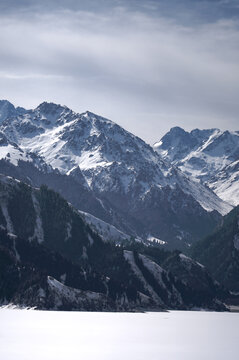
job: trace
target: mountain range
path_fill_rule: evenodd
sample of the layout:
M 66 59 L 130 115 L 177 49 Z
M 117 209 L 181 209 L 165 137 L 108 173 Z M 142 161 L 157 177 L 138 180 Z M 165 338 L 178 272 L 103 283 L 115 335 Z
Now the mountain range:
M 104 240 L 84 222 L 84 217 L 58 194 L 44 186 L 37 189 L 17 180 L 1 175 L 0 180 L 0 196 L 1 200 L 0 219 L 0 302 L 4 304 L 11 303 L 41 309 L 66 310 L 122 311 L 143 310 L 162 310 L 171 308 L 184 309 L 190 309 L 194 307 L 200 307 L 221 310 L 225 309 L 220 298 L 227 296 L 227 292 L 211 278 L 204 266 L 181 254 L 172 261 L 172 254 L 159 249 L 152 252 L 153 247 L 147 246 L 140 242 L 141 248 L 137 250 L 134 242 L 123 247 Z M 177 271 L 161 268 L 160 262 L 167 264 L 166 259 L 170 264 L 177 262 Z M 194 277 L 198 281 L 191 281 Z
M 169 248 L 175 248 L 184 249 L 200 238 L 208 234 L 220 223 L 222 216 L 229 212 L 233 206 L 224 201 L 208 187 L 194 181 L 190 176 L 186 175 L 176 166 L 163 157 L 152 147 L 139 138 L 130 133 L 111 121 L 89 112 L 81 114 L 75 113 L 67 107 L 50 103 L 43 103 L 33 110 L 25 110 L 21 108 L 16 108 L 6 101 L 1 101 L 0 106 L 1 119 L 0 132 L 1 139 L 0 155 L 3 160 L 0 169 L 4 174 L 13 176 L 17 172 L 21 172 L 21 180 L 25 179 L 34 186 L 38 186 L 44 183 L 58 191 L 77 208 L 94 216 L 114 226 L 124 233 L 147 240 L 153 237 L 165 244 Z M 61 185 L 64 181 L 65 186 L 64 191 Z M 14 171 L 13 166 L 18 167 Z
M 220 310 L 225 309 L 223 302 L 238 290 L 238 227 L 237 208 L 233 209 L 238 202 L 238 178 L 239 132 L 221 131 L 217 129 L 186 131 L 178 127 L 172 129 L 155 145 L 151 146 L 111 121 L 88 111 L 81 114 L 76 113 L 65 106 L 45 102 L 32 110 L 16 107 L 6 100 L 1 100 L 0 106 L 0 302 L 33 306 L 39 309 L 129 311 L 135 310 L 190 309 L 197 307 Z

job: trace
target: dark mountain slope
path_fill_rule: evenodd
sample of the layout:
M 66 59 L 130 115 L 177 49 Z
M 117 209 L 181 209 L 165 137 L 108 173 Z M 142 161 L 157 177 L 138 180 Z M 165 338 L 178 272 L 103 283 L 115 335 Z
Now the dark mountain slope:
M 209 298 L 207 293 L 199 301 L 187 296 L 187 286 L 181 280 L 162 268 L 146 255 L 104 242 L 84 221 L 80 214 L 59 195 L 43 186 L 37 189 L 8 177 L 1 176 L 0 181 L 0 254 L 1 258 L 0 287 L 0 297 L 2 302 L 10 302 L 49 309 L 108 310 L 159 309 L 178 308 L 185 309 L 199 306 L 217 309 L 224 308 L 216 301 L 216 295 Z
M 219 229 L 219 230 L 202 240 L 193 246 L 191 252 L 192 256 L 206 266 L 214 278 L 220 282 L 230 290 L 239 291 L 239 205 L 224 218 L 223 223 Z

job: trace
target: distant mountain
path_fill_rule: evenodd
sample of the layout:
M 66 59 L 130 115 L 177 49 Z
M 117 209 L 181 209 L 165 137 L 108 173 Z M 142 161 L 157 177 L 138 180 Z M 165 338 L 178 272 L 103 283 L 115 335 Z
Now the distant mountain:
M 200 241 L 192 247 L 191 252 L 192 256 L 206 266 L 212 276 L 229 289 L 238 292 L 239 290 L 239 205 L 224 217 L 223 223 L 219 229 L 211 235 Z
M 19 107 L 15 108 L 13 104 L 6 100 L 0 100 L 0 123 L 2 122 L 11 116 L 17 116 L 25 112 L 27 111 L 23 108 Z
M 99 235 L 86 224 L 83 217 L 75 209 L 56 193 L 43 186 L 37 189 L 6 176 L 0 176 L 0 302 L 18 304 L 35 307 L 39 309 L 72 310 L 91 310 L 120 311 L 135 310 L 190 309 L 196 306 L 219 310 L 224 308 L 222 304 L 218 299 L 218 293 L 211 279 L 212 288 L 203 293 L 201 297 L 195 298 L 193 282 L 189 285 L 178 277 L 163 268 L 148 255 L 103 241 Z M 141 243 L 142 249 L 149 250 L 150 246 L 146 246 Z
M 196 129 L 188 132 L 178 127 L 174 127 L 157 143 L 154 145 L 154 149 L 166 160 L 180 168 L 184 174 L 191 176 L 197 181 L 204 183 L 216 193 L 220 198 L 234 206 L 239 204 L 239 131 L 232 132 L 215 129 L 202 130 Z
M 46 102 L 41 104 L 34 110 L 17 110 L 4 115 L 0 130 L 6 137 L 7 141 L 17 145 L 23 151 L 24 157 L 9 149 L 7 156 L 5 147 L 2 151 L 4 173 L 8 174 L 10 167 L 6 165 L 6 161 L 21 167 L 21 175 L 26 177 L 35 186 L 37 180 L 32 177 L 28 168 L 22 164 L 25 160 L 40 171 L 47 172 L 47 176 L 39 176 L 38 183 L 50 178 L 50 173 L 54 173 L 54 179 L 50 186 L 59 192 L 81 210 L 91 214 L 98 218 L 111 224 L 121 231 L 131 236 L 144 238 L 153 237 L 160 239 L 172 248 L 184 248 L 208 233 L 220 222 L 221 216 L 231 210 L 231 206 L 220 199 L 207 187 L 196 183 L 177 168 L 165 161 L 161 156 L 142 140 L 128 132 L 113 122 L 87 111 L 82 114 L 75 113 L 67 107 Z M 65 183 L 77 182 L 80 191 L 71 191 L 71 186 L 59 186 L 56 171 L 62 180 L 64 175 Z M 85 199 L 89 197 L 93 201 L 87 201 L 76 204 L 78 195 L 81 199 L 81 192 L 85 194 Z

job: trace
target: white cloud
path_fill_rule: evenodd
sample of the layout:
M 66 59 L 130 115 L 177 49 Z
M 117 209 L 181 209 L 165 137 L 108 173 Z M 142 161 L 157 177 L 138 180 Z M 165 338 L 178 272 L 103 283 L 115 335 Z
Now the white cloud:
M 188 128 L 201 127 L 212 127 L 233 128 L 237 127 L 239 82 L 239 30 L 235 21 L 230 19 L 207 23 L 199 23 L 195 25 L 184 25 L 173 19 L 148 14 L 138 11 L 130 11 L 122 6 L 100 12 L 63 9 L 52 12 L 25 12 L 22 17 L 14 13 L 0 16 L 0 40 L 1 46 L 0 69 L 0 98 L 8 98 L 18 105 L 29 107 L 37 105 L 39 101 L 48 100 L 63 103 L 78 111 L 90 110 L 109 117 L 148 141 L 153 142 L 172 126 L 177 125 Z

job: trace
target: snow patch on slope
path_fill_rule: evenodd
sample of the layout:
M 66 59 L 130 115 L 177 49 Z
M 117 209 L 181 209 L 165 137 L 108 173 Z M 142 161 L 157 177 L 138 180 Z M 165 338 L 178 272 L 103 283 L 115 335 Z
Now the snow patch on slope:
M 132 270 L 142 283 L 144 287 L 148 292 L 151 296 L 155 302 L 160 302 L 162 306 L 164 304 L 157 294 L 153 289 L 148 283 L 145 279 L 141 271 L 136 264 L 134 258 L 133 252 L 131 251 L 124 250 L 124 256 L 130 265 Z
M 239 234 L 236 234 L 234 237 L 233 241 L 234 245 L 234 246 L 238 251 L 239 249 Z
M 65 241 L 69 240 L 71 237 L 72 225 L 69 221 L 69 223 L 67 223 L 66 228 L 66 236 Z
M 82 211 L 79 211 L 79 212 L 87 223 L 92 228 L 102 237 L 103 241 L 108 241 L 121 242 L 125 240 L 131 241 L 131 236 L 126 234 L 123 232 L 119 230 L 114 226 L 101 220 L 90 214 Z M 138 238 L 134 240 L 137 241 L 143 241 L 142 239 Z
M 39 243 L 42 243 L 44 240 L 44 234 L 41 217 L 41 211 L 39 203 L 34 192 L 31 193 L 33 205 L 35 210 L 36 217 L 36 221 L 35 225 L 34 234 L 28 239 L 31 241 L 36 238 Z
M 105 295 L 103 294 L 90 291 L 84 291 L 67 286 L 63 284 L 54 278 L 48 275 L 47 282 L 51 294 L 54 299 L 54 306 L 55 310 L 59 309 L 62 305 L 66 304 L 70 304 L 72 308 L 76 307 L 78 310 L 83 309 L 81 310 L 93 309 L 93 308 L 101 310 L 105 308 L 109 310 L 109 301 Z
M 148 234 L 147 240 L 154 243 L 154 242 L 159 244 L 161 245 L 165 245 L 167 242 L 153 236 L 149 235 Z
M 193 260 L 192 258 L 188 257 L 182 253 L 180 253 L 179 256 L 181 260 L 182 261 L 183 261 L 186 266 L 190 269 L 191 269 L 192 265 L 195 264 L 199 265 L 201 268 L 205 268 L 204 265 L 203 265 L 200 263 Z
M 162 274 L 164 271 L 160 266 L 151 260 L 146 257 L 146 256 L 139 254 L 139 257 L 142 261 L 145 267 L 153 274 L 155 278 L 162 287 L 166 288 L 166 287 L 162 279 Z
M 11 219 L 9 215 L 8 210 L 6 203 L 2 202 L 1 201 L 0 207 L 1 205 L 1 209 L 6 221 L 6 224 L 8 233 L 14 234 L 14 229 Z

